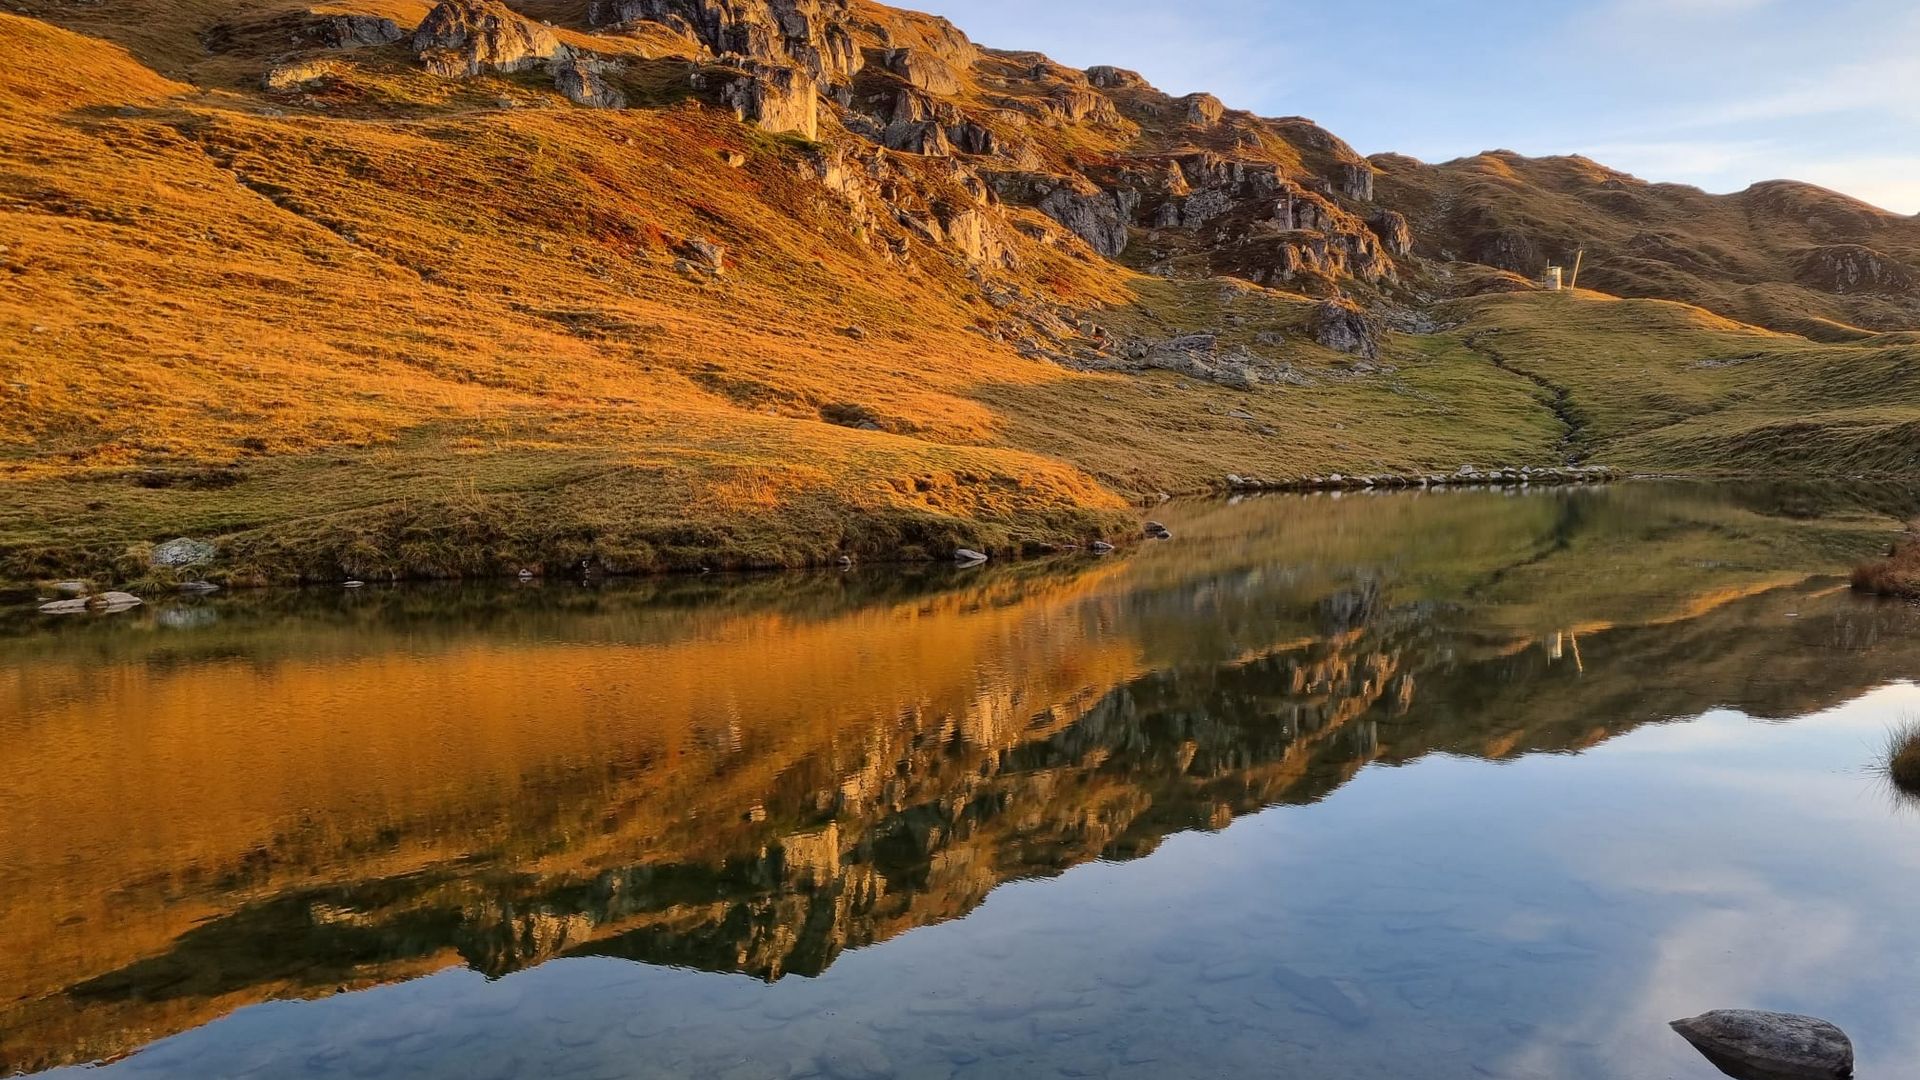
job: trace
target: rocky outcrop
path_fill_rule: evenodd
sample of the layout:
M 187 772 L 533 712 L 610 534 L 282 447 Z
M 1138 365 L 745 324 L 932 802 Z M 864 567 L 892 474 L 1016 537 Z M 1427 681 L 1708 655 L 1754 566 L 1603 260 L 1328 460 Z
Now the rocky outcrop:
M 1119 124 L 1120 116 L 1112 101 L 1104 95 L 1090 90 L 1073 87 L 1063 87 L 1054 91 L 1044 106 L 1048 119 L 1059 124 L 1089 123 L 1101 126 Z
M 611 63 L 586 56 L 575 55 L 555 62 L 553 68 L 555 86 L 558 91 L 577 104 L 594 108 L 621 109 L 627 107 L 627 98 L 623 92 L 604 77 L 617 69 Z
M 1726 1074 L 1751 1080 L 1848 1080 L 1853 1076 L 1854 1050 L 1848 1037 L 1836 1025 L 1811 1017 L 1743 1010 L 1724 1010 L 1672 1022 L 1672 1027 Z
M 936 122 L 928 121 L 914 122 L 908 121 L 891 124 L 881 132 L 880 143 L 890 149 L 927 156 L 949 156 L 954 150 L 944 129 Z
M 488 71 L 513 72 L 535 67 L 566 55 L 565 48 L 549 30 L 514 13 L 498 0 L 443 0 L 423 21 L 412 36 L 411 46 L 431 73 L 450 78 L 471 77 Z
M 724 246 L 702 238 L 690 238 L 680 245 L 679 252 L 682 257 L 677 267 L 683 272 L 717 278 L 725 275 L 727 250 Z
M 890 50 L 884 54 L 883 59 L 887 69 L 918 89 L 934 95 L 947 96 L 958 93 L 962 86 L 958 73 L 944 58 L 928 50 L 908 47 Z
M 1342 163 L 1334 167 L 1332 181 L 1336 189 L 1347 198 L 1362 202 L 1370 202 L 1374 200 L 1375 172 L 1373 166 L 1364 161 Z
M 1377 321 L 1349 301 L 1329 300 L 1318 306 L 1314 312 L 1313 331 L 1315 340 L 1323 346 L 1338 352 L 1362 356 L 1369 360 L 1377 360 L 1379 356 L 1381 330 Z
M 1104 89 L 1136 89 L 1148 87 L 1148 82 L 1138 73 L 1130 70 L 1104 65 L 1087 68 L 1086 76 L 1091 85 Z
M 848 83 L 862 66 L 862 57 L 847 26 L 848 0 L 589 0 L 588 16 L 593 25 L 608 26 L 644 21 L 658 22 L 687 34 L 720 59 L 735 58 L 773 66 L 798 68 L 820 90 Z
M 1917 283 L 1915 270 L 1874 249 L 1859 245 L 1830 245 L 1807 250 L 1797 259 L 1797 277 L 1800 282 L 1823 291 L 1839 294 L 1897 294 L 1911 292 Z
M 342 14 L 322 16 L 314 26 L 312 33 L 316 40 L 326 47 L 340 49 L 378 46 L 397 42 L 406 37 L 406 32 L 392 19 L 369 15 Z
M 1225 106 L 1216 96 L 1206 93 L 1195 93 L 1180 99 L 1178 103 L 1183 108 L 1186 121 L 1190 124 L 1201 127 L 1212 127 L 1219 124 L 1225 117 Z
M 1406 256 L 1412 251 L 1413 235 L 1408 219 L 1398 211 L 1380 210 L 1369 216 L 1367 224 L 1386 250 L 1396 256 Z
M 713 90 L 720 104 L 729 109 L 742 121 L 771 132 L 800 134 L 811 140 L 819 136 L 819 96 L 812 81 L 799 68 L 750 62 L 737 69 L 700 72 L 695 77 L 697 86 Z
M 1109 191 L 1063 183 L 1042 196 L 1036 204 L 1041 211 L 1083 239 L 1098 253 L 1108 258 L 1116 258 L 1126 250 L 1130 238 L 1129 227 L 1139 202 L 1138 194 L 1128 190 Z

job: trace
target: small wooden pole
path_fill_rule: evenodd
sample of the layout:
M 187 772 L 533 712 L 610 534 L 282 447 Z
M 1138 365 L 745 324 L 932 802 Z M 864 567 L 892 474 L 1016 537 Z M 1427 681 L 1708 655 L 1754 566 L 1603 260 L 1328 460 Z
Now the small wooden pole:
M 1568 286 L 1568 292 L 1577 292 L 1577 285 L 1584 256 L 1584 248 L 1580 248 L 1577 252 L 1571 280 Z

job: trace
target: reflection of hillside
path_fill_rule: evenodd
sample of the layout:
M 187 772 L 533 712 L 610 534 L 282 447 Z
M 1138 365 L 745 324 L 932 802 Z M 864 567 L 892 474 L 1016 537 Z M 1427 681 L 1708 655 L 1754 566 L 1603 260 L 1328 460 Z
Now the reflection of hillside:
M 32 702 L 0 751 L 25 813 L 1 826 L 0 930 L 15 947 L 1 962 L 0 1062 L 21 1069 L 121 1052 L 254 1001 L 407 978 L 458 963 L 497 975 L 562 955 L 602 954 L 773 978 L 822 972 L 840 952 L 971 911 L 1001 882 L 1149 852 L 1170 832 L 1220 827 L 1246 811 L 1324 798 L 1367 763 L 1442 750 L 1491 755 L 1576 748 L 1630 727 L 1729 703 L 1769 717 L 1795 715 L 1848 698 L 1912 666 L 1920 641 L 1913 614 L 1801 585 L 1737 600 L 1758 581 L 1794 576 L 1757 555 L 1802 558 L 1806 529 L 1715 507 L 1667 535 L 1691 554 L 1721 537 L 1721 571 L 1686 583 L 1657 546 L 1639 554 L 1672 571 L 1643 580 L 1583 573 L 1578 565 L 1626 542 L 1565 499 L 1276 501 L 1236 511 L 1258 543 L 1231 545 L 1232 524 L 1176 523 L 1194 548 L 1162 547 L 1073 578 L 1002 572 L 959 591 L 849 596 L 830 578 L 805 602 L 630 604 L 589 592 L 545 612 L 504 604 L 480 634 L 403 614 L 351 619 L 310 658 L 289 638 L 228 625 L 224 660 L 158 663 L 156 642 L 101 634 L 96 648 L 9 666 L 4 699 Z M 1553 657 L 1548 639 L 1519 632 L 1552 616 L 1566 626 L 1614 624 Z M 1560 559 L 1554 610 L 1502 592 Z

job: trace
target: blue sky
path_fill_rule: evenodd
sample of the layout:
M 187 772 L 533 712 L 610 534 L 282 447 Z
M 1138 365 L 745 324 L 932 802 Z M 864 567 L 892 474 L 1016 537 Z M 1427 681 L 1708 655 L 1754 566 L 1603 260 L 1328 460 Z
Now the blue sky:
M 1040 50 L 1075 66 L 1109 63 L 1138 70 L 1169 93 L 1210 90 L 1234 107 L 1313 118 L 1366 153 L 1394 150 L 1435 162 L 1500 147 L 1531 154 L 1580 153 L 1649 179 L 1693 183 L 1712 191 L 1735 191 L 1757 180 L 1786 177 L 1824 184 L 1901 213 L 1920 213 L 1920 5 L 1908 0 L 1117 0 L 893 0 L 948 16 L 982 45 Z

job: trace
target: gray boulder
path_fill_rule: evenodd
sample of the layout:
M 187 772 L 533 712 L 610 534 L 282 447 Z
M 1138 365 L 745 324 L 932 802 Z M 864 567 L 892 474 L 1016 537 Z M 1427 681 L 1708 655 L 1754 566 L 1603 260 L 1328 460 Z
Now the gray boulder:
M 1323 346 L 1338 352 L 1359 355 L 1371 360 L 1379 358 L 1380 330 L 1378 323 L 1352 303 L 1329 299 L 1317 308 L 1314 317 L 1314 339 Z
M 155 546 L 150 555 L 149 563 L 152 568 L 178 569 L 210 563 L 217 556 L 217 549 L 212 543 L 181 537 Z
M 513 72 L 535 67 L 566 55 L 565 48 L 551 31 L 513 12 L 498 0 L 444 0 L 430 12 L 413 34 L 411 46 L 429 71 L 446 78 L 471 77 L 488 71 Z
M 604 61 L 585 56 L 574 55 L 555 60 L 552 66 L 556 90 L 577 104 L 593 108 L 620 109 L 627 107 L 627 98 L 621 90 L 607 81 L 603 76 L 614 67 Z
M 990 558 L 984 553 L 971 549 L 961 548 L 955 551 L 955 561 L 964 564 L 984 562 Z
M 1836 1025 L 1811 1017 L 1746 1010 L 1721 1010 L 1673 1022 L 1671 1026 L 1722 1071 L 1741 1080 L 1846 1080 L 1853 1076 L 1854 1052 L 1849 1038 Z

